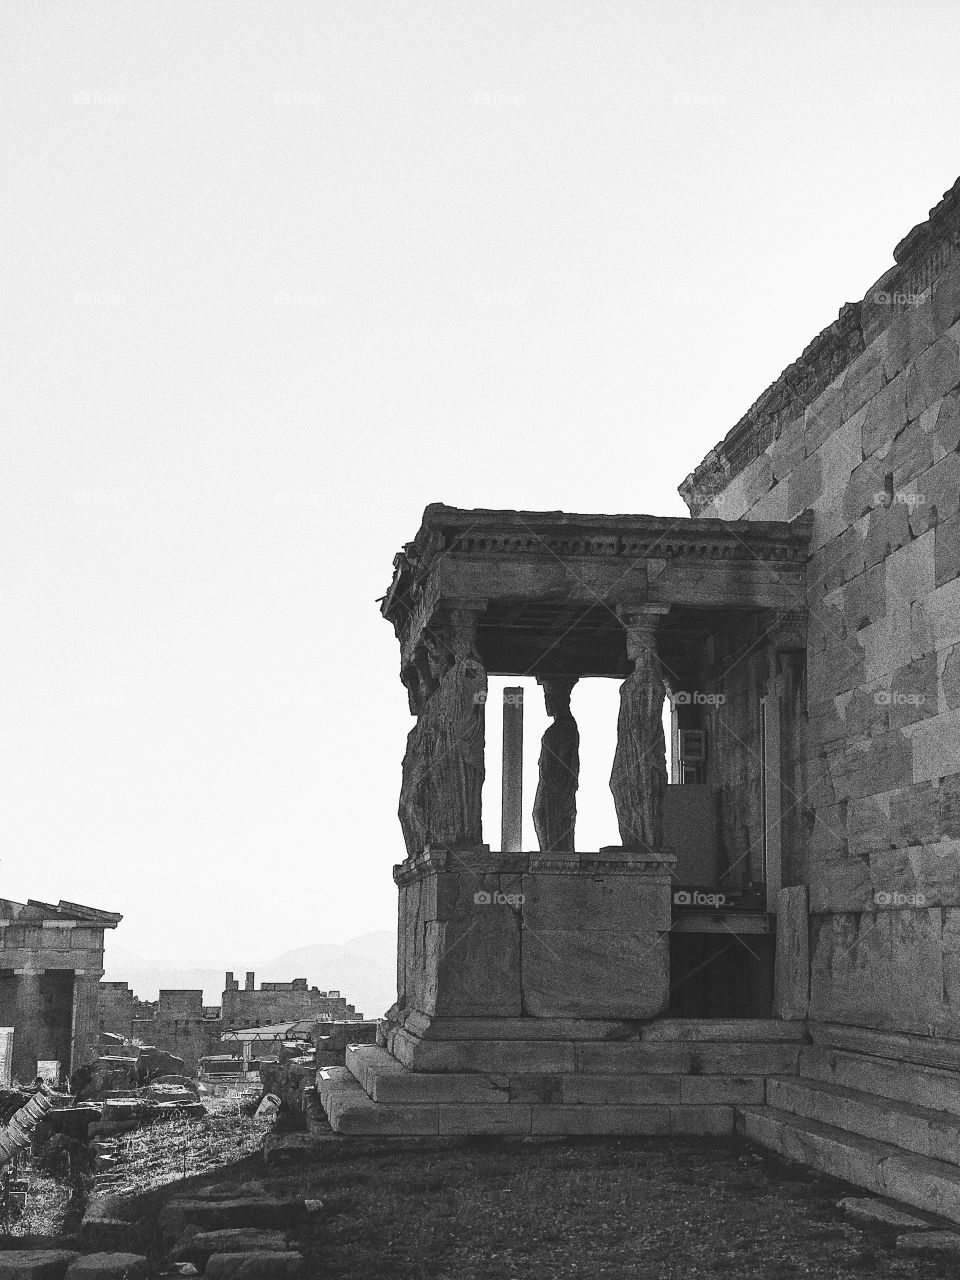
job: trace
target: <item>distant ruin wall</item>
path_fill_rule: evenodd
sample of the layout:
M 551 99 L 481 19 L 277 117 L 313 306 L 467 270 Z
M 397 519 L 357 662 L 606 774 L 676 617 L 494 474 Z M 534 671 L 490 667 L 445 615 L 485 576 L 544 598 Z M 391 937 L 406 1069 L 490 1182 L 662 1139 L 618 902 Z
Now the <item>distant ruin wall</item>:
M 808 348 L 680 487 L 693 515 L 787 521 L 812 508 L 814 527 L 807 593 L 806 744 L 784 796 L 803 845 L 792 857 L 783 882 L 809 884 L 811 917 L 811 1016 L 848 1023 L 960 1037 L 960 453 L 960 181 L 925 222 L 896 247 L 896 266 Z

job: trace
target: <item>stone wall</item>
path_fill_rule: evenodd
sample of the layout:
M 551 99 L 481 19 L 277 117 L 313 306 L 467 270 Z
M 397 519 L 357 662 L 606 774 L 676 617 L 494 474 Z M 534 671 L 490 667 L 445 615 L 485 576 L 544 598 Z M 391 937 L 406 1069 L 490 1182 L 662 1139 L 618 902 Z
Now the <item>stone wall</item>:
M 812 344 L 680 488 L 693 515 L 788 521 L 812 509 L 814 529 L 807 587 L 806 742 L 784 791 L 799 843 L 785 870 L 784 882 L 809 886 L 811 1015 L 819 1019 L 960 1037 L 960 561 L 960 182 L 895 251 L 896 265 Z
M 308 987 L 305 979 L 296 979 L 288 983 L 263 983 L 257 991 L 251 972 L 245 989 L 239 989 L 236 983 L 228 982 L 222 998 L 224 1028 L 231 1030 L 310 1018 L 324 1018 L 328 1016 L 334 1020 L 362 1019 L 362 1015 L 340 995 L 332 995 L 315 987 Z
M 253 973 L 247 975 L 247 987 L 242 990 L 228 972 L 221 1006 L 205 1006 L 201 989 L 161 989 L 157 1003 L 140 1002 L 126 983 L 100 983 L 100 1028 L 146 1044 L 152 1044 L 184 1059 L 186 1070 L 196 1072 L 201 1057 L 239 1050 L 236 1045 L 228 1047 L 221 1042 L 223 1032 L 258 1026 L 328 1017 L 335 1021 L 361 1020 L 362 1016 L 343 996 L 308 987 L 305 979 L 296 979 L 289 983 L 267 983 L 256 991 Z

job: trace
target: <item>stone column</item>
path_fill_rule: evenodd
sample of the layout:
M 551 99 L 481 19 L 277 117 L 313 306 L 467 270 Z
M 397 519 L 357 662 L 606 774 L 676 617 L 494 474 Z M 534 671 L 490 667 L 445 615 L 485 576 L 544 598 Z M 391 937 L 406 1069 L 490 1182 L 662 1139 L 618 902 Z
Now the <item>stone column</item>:
M 89 1063 L 97 1057 L 99 1036 L 99 983 L 102 973 L 75 970 L 74 975 L 71 1047 L 71 1061 L 62 1065 L 72 1073 L 80 1066 Z
M 503 720 L 502 743 L 501 830 L 501 851 L 505 853 L 519 853 L 522 847 L 523 741 L 523 687 L 509 687 L 504 689 L 502 707 Z
M 653 607 L 625 615 L 627 654 L 634 667 L 621 686 L 617 746 L 610 779 L 622 844 L 625 849 L 656 851 L 663 846 L 663 795 L 667 784 L 666 752 L 662 721 L 665 692 L 661 667 L 656 648 L 655 631 L 660 615 L 667 612 L 667 607 Z
M 544 733 L 539 761 L 539 781 L 534 804 L 533 819 L 541 852 L 556 851 L 575 851 L 576 798 L 579 782 L 579 730 L 570 710 L 570 697 L 577 678 L 557 677 L 538 677 L 538 682 L 544 690 L 545 708 L 554 721 Z

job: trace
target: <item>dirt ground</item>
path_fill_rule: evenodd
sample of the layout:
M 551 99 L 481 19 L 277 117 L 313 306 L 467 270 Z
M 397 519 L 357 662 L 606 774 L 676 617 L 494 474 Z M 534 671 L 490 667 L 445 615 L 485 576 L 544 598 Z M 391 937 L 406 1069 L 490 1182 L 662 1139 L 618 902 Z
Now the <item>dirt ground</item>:
M 277 1156 L 266 1163 L 259 1154 L 151 1192 L 139 1208 L 154 1215 L 170 1192 L 223 1180 L 256 1179 L 278 1194 L 323 1200 L 323 1210 L 300 1242 L 309 1261 L 308 1274 L 330 1280 L 364 1280 L 375 1274 L 406 1280 L 487 1280 L 492 1277 L 556 1280 L 577 1277 L 611 1280 L 685 1280 L 689 1277 L 752 1280 L 804 1277 L 856 1280 L 866 1276 L 932 1278 L 958 1275 L 957 1264 L 902 1258 L 893 1251 L 895 1232 L 852 1226 L 835 1206 L 842 1195 L 863 1194 L 843 1183 L 782 1162 L 737 1140 L 592 1139 L 350 1140 L 330 1138 L 314 1151 Z

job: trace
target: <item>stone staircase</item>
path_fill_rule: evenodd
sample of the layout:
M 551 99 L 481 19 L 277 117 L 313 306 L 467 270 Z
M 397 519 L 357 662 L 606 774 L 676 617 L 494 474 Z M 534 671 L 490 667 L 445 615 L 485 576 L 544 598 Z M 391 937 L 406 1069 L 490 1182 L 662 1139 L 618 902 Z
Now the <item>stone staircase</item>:
M 348 1134 L 463 1135 L 474 1134 L 535 1135 L 721 1135 L 734 1133 L 736 1106 L 763 1103 L 768 1075 L 795 1073 L 806 1033 L 803 1024 L 757 1020 L 720 1021 L 673 1019 L 627 1029 L 620 1038 L 428 1041 L 402 1034 L 393 1039 L 393 1053 L 374 1045 L 348 1046 L 345 1067 L 320 1069 L 317 1079 L 318 1097 L 334 1132 Z
M 791 1159 L 798 1160 L 878 1194 L 960 1223 L 960 1044 L 825 1024 L 810 1024 L 811 1044 L 800 1049 L 798 1074 L 774 1074 L 767 1079 L 765 1105 L 747 1105 L 737 1108 L 737 1132 Z

